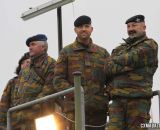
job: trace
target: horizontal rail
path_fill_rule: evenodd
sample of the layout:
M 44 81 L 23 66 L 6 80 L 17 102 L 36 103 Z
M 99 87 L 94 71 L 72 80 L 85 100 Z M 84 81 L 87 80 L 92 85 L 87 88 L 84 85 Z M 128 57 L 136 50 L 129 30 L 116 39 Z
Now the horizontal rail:
M 75 88 L 73 87 L 71 88 L 60 92 L 54 93 L 54 94 L 43 97 L 29 102 L 16 106 L 9 109 L 7 113 L 7 130 L 11 130 L 11 122 L 10 113 L 16 111 L 21 110 L 30 106 L 32 106 L 36 104 L 44 102 L 51 99 L 56 98 L 56 97 L 65 95 L 73 91 L 74 91 Z

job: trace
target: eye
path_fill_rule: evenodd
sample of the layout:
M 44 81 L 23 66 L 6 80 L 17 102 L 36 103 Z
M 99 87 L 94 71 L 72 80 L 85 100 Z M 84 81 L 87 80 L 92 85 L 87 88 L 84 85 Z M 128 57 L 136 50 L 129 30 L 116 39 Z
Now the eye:
M 30 46 L 34 46 L 35 44 L 36 43 L 32 42 L 31 41 Z
M 136 27 L 138 25 L 134 24 L 133 23 L 133 27 Z

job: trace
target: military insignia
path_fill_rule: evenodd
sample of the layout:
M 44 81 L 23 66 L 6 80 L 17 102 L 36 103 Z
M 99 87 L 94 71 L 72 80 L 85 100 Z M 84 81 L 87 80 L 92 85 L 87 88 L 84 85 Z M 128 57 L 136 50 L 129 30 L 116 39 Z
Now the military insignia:
M 138 18 L 137 17 L 136 22 L 140 22 L 142 20 Z

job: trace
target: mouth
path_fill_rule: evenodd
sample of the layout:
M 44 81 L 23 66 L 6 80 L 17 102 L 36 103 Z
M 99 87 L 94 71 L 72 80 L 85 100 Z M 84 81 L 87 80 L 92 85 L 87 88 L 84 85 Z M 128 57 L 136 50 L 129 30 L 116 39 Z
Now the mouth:
M 133 35 L 136 34 L 136 31 L 129 31 L 128 33 L 129 35 Z
M 88 34 L 86 32 L 82 32 L 81 34 L 82 36 L 86 36 Z

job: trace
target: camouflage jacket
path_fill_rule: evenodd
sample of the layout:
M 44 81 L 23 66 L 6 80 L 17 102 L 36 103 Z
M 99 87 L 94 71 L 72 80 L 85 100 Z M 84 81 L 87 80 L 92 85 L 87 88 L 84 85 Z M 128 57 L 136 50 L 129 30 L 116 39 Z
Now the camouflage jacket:
M 73 72 L 78 71 L 82 72 L 81 79 L 82 83 L 81 83 L 84 89 L 85 93 L 85 101 L 86 105 L 88 104 L 94 103 L 90 106 L 98 107 L 96 108 L 101 107 L 98 109 L 105 109 L 104 105 L 105 105 L 107 101 L 104 96 L 104 66 L 105 60 L 109 55 L 109 53 L 103 48 L 96 45 L 92 43 L 92 39 L 88 48 L 84 46 L 76 40 L 75 42 L 67 46 L 63 49 L 62 50 L 58 59 L 56 63 L 55 72 L 54 85 L 57 91 L 59 91 L 72 87 L 74 82 L 73 77 Z M 73 94 L 69 94 L 66 98 L 73 98 Z M 74 105 L 73 104 L 68 107 L 74 107 Z M 99 106 L 95 103 L 102 104 Z
M 9 80 L 9 81 L 6 86 L 3 92 L 0 103 L 0 129 L 4 128 L 5 129 L 7 125 L 7 114 L 6 114 L 9 108 L 10 108 L 10 104 L 13 104 L 11 103 L 12 101 L 11 96 L 11 92 L 13 92 L 17 79 L 17 77 L 12 78 L 14 79 Z
M 23 69 L 20 73 L 16 80 L 15 84 L 12 85 L 12 80 L 10 81 L 12 86 L 12 87 L 8 87 L 10 85 L 7 85 L 7 88 L 4 92 L 2 99 L 6 99 L 8 102 L 6 106 L 5 106 L 8 110 L 8 107 L 12 107 L 31 101 L 45 96 L 51 94 L 55 92 L 53 87 L 54 69 L 55 64 L 55 60 L 50 57 L 46 54 L 42 54 L 41 56 L 35 57 L 31 59 L 31 63 L 30 67 Z M 28 108 L 27 108 L 24 110 L 15 112 L 12 114 L 12 118 L 13 122 L 12 121 L 13 126 L 15 126 L 24 120 L 29 120 L 42 116 L 44 108 L 40 108 L 43 106 L 38 104 L 32 107 Z M 52 107 L 53 102 L 47 102 L 47 103 L 42 105 L 47 105 L 50 107 Z M 12 88 L 13 87 L 15 88 L 12 91 L 8 89 Z M 44 107 L 47 108 L 47 107 L 48 106 Z
M 152 95 L 152 88 L 153 76 L 157 68 L 158 64 L 157 51 L 158 53 L 158 46 L 156 42 L 152 39 L 148 39 L 145 35 L 138 40 L 134 42 L 130 43 L 126 40 L 125 39 L 126 43 L 122 44 L 115 49 L 113 51 L 111 57 L 107 59 L 106 63 L 105 68 L 106 75 L 108 80 L 112 77 L 113 77 L 113 79 L 111 83 L 111 89 L 110 93 L 112 98 L 117 97 L 138 98 L 144 98 L 151 97 Z
M 14 106 L 20 104 L 33 100 L 40 98 L 53 93 L 53 83 L 54 72 L 55 60 L 45 54 L 40 55 L 40 56 L 32 58 L 31 61 L 30 67 L 27 68 L 21 71 L 18 77 L 17 83 L 16 84 L 14 93 L 13 98 L 15 101 L 12 105 Z

